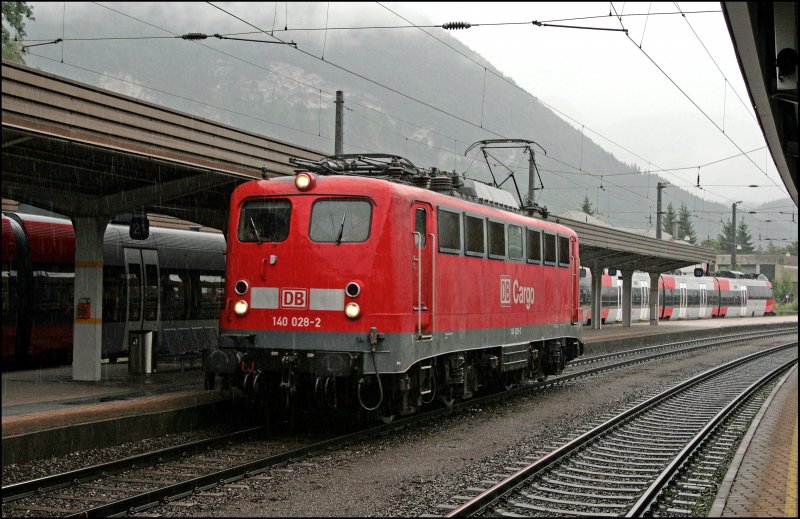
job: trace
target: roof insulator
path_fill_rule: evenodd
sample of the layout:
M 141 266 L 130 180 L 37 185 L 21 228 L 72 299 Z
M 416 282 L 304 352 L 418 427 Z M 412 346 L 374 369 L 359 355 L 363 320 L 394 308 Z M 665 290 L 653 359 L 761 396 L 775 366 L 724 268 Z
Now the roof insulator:
M 200 40 L 205 39 L 208 37 L 206 34 L 200 33 L 188 33 L 181 36 L 181 39 L 188 40 Z
M 452 30 L 467 29 L 471 27 L 471 24 L 467 22 L 449 22 L 442 25 L 442 28 L 446 30 Z

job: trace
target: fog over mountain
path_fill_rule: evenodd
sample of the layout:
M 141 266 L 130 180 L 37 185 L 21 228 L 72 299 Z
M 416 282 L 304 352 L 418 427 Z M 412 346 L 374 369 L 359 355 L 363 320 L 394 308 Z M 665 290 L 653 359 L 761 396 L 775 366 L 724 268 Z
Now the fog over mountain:
M 536 201 L 553 213 L 579 209 L 587 196 L 601 219 L 619 227 L 655 228 L 656 183 L 671 181 L 668 175 L 649 174 L 614 157 L 613 146 L 540 103 L 535 96 L 516 87 L 513 80 L 485 73 L 483 66 L 501 75 L 487 61 L 441 30 L 429 30 L 437 39 L 418 29 L 334 30 L 338 27 L 398 25 L 397 21 L 357 12 L 326 17 L 325 4 L 225 4 L 224 9 L 245 19 L 250 25 L 206 4 L 162 3 L 73 4 L 32 3 L 36 20 L 27 24 L 28 41 L 64 39 L 64 43 L 32 47 L 25 60 L 29 66 L 242 129 L 330 154 L 334 153 L 335 91 L 342 90 L 345 98 L 344 153 L 390 153 L 402 155 L 419 166 L 453 170 L 483 181 L 491 180 L 483 158 L 475 149 L 467 157 L 464 152 L 475 140 L 513 138 L 533 140 L 547 152 L 534 147 L 544 189 L 537 191 Z M 766 238 L 797 240 L 792 203 L 788 198 L 755 207 L 745 202 L 738 214 L 748 225 L 755 245 L 767 246 Z M 718 237 L 721 221 L 731 218 L 731 206 L 703 199 L 702 190 L 673 187 L 663 190 L 663 209 L 671 202 L 676 212 L 684 203 L 692 213 L 698 240 Z M 494 155 L 514 172 L 523 195 L 527 189 L 528 157 L 517 150 Z M 274 42 L 252 24 L 287 42 L 294 41 L 298 46 L 214 38 L 190 42 L 175 36 L 195 32 Z M 289 18 L 280 17 L 280 28 L 273 25 L 274 14 L 285 9 Z M 646 121 L 632 121 L 631 131 L 644 131 Z M 325 28 L 330 30 L 279 30 L 284 28 Z M 548 50 L 514 49 L 524 59 L 524 52 Z

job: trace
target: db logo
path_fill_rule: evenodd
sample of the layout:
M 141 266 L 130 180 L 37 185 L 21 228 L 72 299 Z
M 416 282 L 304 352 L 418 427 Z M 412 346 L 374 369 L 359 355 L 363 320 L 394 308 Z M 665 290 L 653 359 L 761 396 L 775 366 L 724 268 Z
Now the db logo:
M 512 293 L 512 285 L 510 276 L 500 276 L 500 303 L 501 307 L 508 307 L 511 305 Z
M 307 289 L 281 289 L 280 298 L 281 308 L 286 308 L 303 309 L 307 308 L 308 304 Z

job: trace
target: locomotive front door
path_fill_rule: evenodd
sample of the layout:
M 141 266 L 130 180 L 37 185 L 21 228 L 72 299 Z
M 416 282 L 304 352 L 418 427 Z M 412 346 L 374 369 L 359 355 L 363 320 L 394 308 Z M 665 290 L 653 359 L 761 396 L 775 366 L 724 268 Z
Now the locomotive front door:
M 432 208 L 429 204 L 415 201 L 412 205 L 412 229 L 413 251 L 412 255 L 413 295 L 412 308 L 416 318 L 416 337 L 422 339 L 426 339 L 431 337 L 433 329 L 434 298 L 433 287 L 434 265 L 434 242 L 435 237 L 432 232 Z

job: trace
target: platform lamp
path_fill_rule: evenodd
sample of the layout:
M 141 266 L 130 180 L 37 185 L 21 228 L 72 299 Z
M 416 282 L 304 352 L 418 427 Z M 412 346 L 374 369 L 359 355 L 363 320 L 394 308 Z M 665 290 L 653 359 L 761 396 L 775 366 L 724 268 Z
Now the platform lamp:
M 737 201 L 732 204 L 732 224 L 733 244 L 731 258 L 731 270 L 736 270 L 736 260 L 737 240 L 736 217 L 736 206 L 743 203 L 743 201 Z

